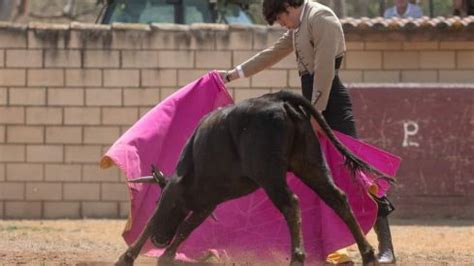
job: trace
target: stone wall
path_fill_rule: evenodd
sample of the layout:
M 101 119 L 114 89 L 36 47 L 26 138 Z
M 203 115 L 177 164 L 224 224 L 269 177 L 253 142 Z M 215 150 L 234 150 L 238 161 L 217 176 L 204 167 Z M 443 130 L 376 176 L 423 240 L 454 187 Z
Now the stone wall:
M 146 111 L 179 88 L 212 69 L 227 69 L 245 60 L 258 51 L 270 45 L 283 32 L 279 29 L 258 26 L 246 27 L 215 25 L 132 25 L 116 24 L 109 26 L 73 23 L 69 25 L 35 24 L 24 25 L 0 24 L 0 218 L 42 218 L 127 217 L 129 205 L 128 194 L 118 169 L 100 170 L 98 164 L 100 157 L 115 140 Z M 474 80 L 474 32 L 472 27 L 460 29 L 418 28 L 414 30 L 383 28 L 345 27 L 348 51 L 340 74 L 346 83 L 457 83 L 472 84 Z M 232 82 L 228 87 L 236 101 L 289 87 L 298 92 L 299 81 L 292 55 L 271 68 L 250 78 Z M 470 120 L 472 126 L 472 102 Z M 365 127 L 362 119 L 359 127 Z M 472 96 L 471 89 L 467 95 Z

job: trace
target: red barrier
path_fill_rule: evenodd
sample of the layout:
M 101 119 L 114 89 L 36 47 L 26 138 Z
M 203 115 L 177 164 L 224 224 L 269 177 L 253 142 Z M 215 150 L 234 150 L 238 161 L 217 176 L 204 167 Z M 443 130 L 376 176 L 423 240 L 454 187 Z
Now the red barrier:
M 393 213 L 393 217 L 414 218 L 428 217 L 439 218 L 474 218 L 474 118 L 473 114 L 474 96 L 474 85 L 448 85 L 404 84 L 399 86 L 393 85 L 367 85 L 349 85 L 353 101 L 359 136 L 366 141 L 402 157 L 402 162 L 398 177 L 398 184 L 392 191 L 390 196 L 397 210 Z

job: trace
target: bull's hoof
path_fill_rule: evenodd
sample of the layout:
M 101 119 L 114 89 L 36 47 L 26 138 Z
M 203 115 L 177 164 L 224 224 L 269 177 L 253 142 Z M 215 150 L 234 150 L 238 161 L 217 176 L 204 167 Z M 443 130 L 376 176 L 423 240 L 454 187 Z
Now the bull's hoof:
M 293 266 L 300 266 L 304 265 L 305 255 L 304 251 L 300 249 L 298 249 L 293 252 L 290 265 Z
M 363 253 L 362 256 L 363 265 L 367 266 L 378 265 L 379 265 L 378 261 L 375 256 L 374 250 L 372 249 L 371 249 L 368 251 Z
M 130 257 L 128 252 L 127 252 L 123 254 L 122 254 L 118 260 L 114 265 L 117 266 L 133 266 L 134 262 L 134 259 L 131 257 Z
M 170 245 L 171 239 L 162 241 L 164 240 L 157 239 L 157 237 L 156 236 L 152 236 L 150 239 L 153 245 L 157 248 L 165 248 Z
M 394 264 L 396 263 L 396 259 L 392 250 L 388 249 L 383 252 L 378 254 L 377 257 L 378 262 L 381 264 Z
M 160 266 L 166 266 L 177 265 L 176 261 L 175 261 L 174 257 L 168 256 L 165 254 L 159 257 L 157 265 Z

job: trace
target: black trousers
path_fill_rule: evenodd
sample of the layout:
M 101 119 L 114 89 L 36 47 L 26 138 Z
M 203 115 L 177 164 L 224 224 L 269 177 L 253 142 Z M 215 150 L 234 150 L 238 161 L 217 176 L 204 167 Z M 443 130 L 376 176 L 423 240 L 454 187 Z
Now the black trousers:
M 354 116 L 353 115 L 351 98 L 347 89 L 343 84 L 337 74 L 333 79 L 331 91 L 326 109 L 321 113 L 331 128 L 338 131 L 353 137 L 357 138 Z M 313 82 L 314 76 L 312 75 L 306 74 L 301 76 L 302 92 L 303 96 L 307 99 L 311 101 L 313 89 Z M 372 196 L 378 205 L 378 216 L 386 216 L 394 210 L 393 206 L 386 196 L 379 198 Z

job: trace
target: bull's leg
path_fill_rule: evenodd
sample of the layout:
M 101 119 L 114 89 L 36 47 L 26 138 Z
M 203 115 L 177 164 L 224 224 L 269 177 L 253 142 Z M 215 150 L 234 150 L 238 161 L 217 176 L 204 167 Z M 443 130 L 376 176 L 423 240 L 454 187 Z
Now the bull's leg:
M 148 221 L 144 229 L 140 235 L 134 243 L 128 248 L 126 252 L 121 255 L 119 259 L 114 265 L 126 266 L 133 265 L 134 261 L 139 254 L 142 248 L 145 243 L 156 229 L 155 223 L 154 222 L 157 218 L 157 208 Z
M 291 261 L 291 265 L 303 265 L 304 263 L 305 256 L 301 226 L 301 215 L 298 197 L 290 190 L 285 181 L 282 177 L 280 184 L 271 184 L 271 186 L 262 186 L 271 200 L 283 215 L 285 218 L 289 228 L 291 239 L 292 254 Z M 270 176 L 268 180 L 271 180 Z
M 325 164 L 322 160 L 318 163 L 312 162 L 307 164 L 303 171 L 299 171 L 294 169 L 294 173 L 308 186 L 319 195 L 324 202 L 335 211 L 338 216 L 345 222 L 355 239 L 362 257 L 364 265 L 376 264 L 376 261 L 373 249 L 366 239 L 348 203 L 345 193 L 335 186 L 329 174 Z
M 211 215 L 215 208 L 216 207 L 210 207 L 212 208 L 207 208 L 203 210 L 192 212 L 188 218 L 181 223 L 177 230 L 175 237 L 171 243 L 166 249 L 162 256 L 160 258 L 160 262 L 163 262 L 165 264 L 171 260 L 173 260 L 176 254 L 178 248 L 182 242 L 188 238 L 191 233 Z

